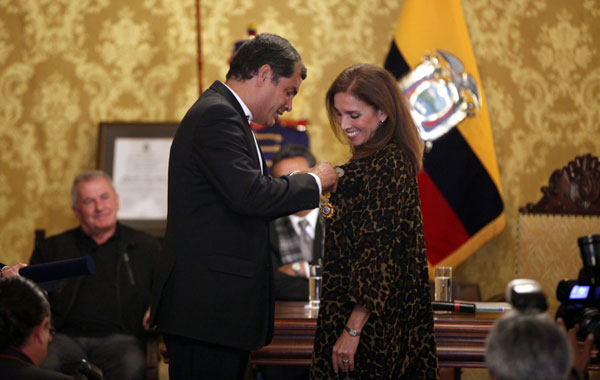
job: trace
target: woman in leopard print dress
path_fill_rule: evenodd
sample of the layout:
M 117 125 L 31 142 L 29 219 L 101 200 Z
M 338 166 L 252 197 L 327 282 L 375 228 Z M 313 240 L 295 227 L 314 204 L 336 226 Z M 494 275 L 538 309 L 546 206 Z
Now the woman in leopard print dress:
M 327 93 L 326 103 L 332 128 L 339 137 L 349 141 L 353 149 L 352 159 L 343 166 L 336 193 L 331 195 L 329 201 L 334 210 L 327 219 L 322 296 L 310 375 L 312 379 L 437 379 L 437 361 L 420 204 L 416 175 L 421 167 L 423 144 L 394 78 L 383 69 L 373 65 L 355 65 L 343 71 L 333 83 Z

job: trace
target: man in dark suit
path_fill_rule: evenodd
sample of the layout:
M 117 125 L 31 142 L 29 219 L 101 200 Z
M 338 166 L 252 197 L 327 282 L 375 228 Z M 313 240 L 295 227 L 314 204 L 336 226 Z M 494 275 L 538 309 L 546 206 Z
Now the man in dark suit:
M 249 120 L 265 125 L 273 125 L 277 116 L 292 109 L 292 101 L 306 75 L 306 69 L 298 53 L 288 41 L 276 35 L 261 34 L 242 45 L 231 61 L 226 83 L 216 81 L 202 95 L 181 121 L 171 148 L 169 167 L 169 188 L 166 238 L 153 293 L 151 322 L 155 322 L 162 333 L 169 353 L 169 371 L 171 379 L 242 379 L 246 370 L 250 350 L 257 349 L 269 343 L 272 336 L 274 304 L 272 264 L 269 252 L 269 220 L 318 206 L 320 191 L 334 191 L 337 184 L 337 175 L 330 164 L 319 163 L 307 173 L 298 173 L 280 178 L 269 177 L 261 153 L 249 124 Z
M 270 240 L 274 272 L 275 296 L 276 300 L 291 300 L 308 301 L 308 269 L 310 264 L 317 264 L 322 255 L 324 239 L 324 222 L 317 208 L 307 210 L 303 210 L 291 215 L 278 218 L 270 223 Z M 273 155 L 271 172 L 274 177 L 281 177 L 295 171 L 304 171 L 316 165 L 316 160 L 309 150 L 303 146 L 295 144 L 286 144 Z

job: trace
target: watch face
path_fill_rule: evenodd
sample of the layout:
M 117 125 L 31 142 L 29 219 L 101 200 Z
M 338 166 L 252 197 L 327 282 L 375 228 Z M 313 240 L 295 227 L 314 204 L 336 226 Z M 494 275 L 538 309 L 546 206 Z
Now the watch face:
M 299 262 L 296 262 L 292 264 L 292 270 L 298 275 L 302 274 L 301 273 L 301 266 Z
M 356 329 L 350 328 L 346 326 L 345 329 L 348 333 L 351 336 L 355 337 L 359 335 L 360 335 L 358 331 Z

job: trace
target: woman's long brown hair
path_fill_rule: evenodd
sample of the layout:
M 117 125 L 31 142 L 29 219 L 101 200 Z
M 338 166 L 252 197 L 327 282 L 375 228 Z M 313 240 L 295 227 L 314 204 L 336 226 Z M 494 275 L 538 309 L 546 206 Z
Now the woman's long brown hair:
M 380 125 L 370 140 L 357 147 L 353 147 L 353 153 L 352 160 L 359 159 L 370 155 L 392 141 L 407 154 L 416 174 L 421 170 L 424 145 L 409 110 L 406 100 L 393 76 L 383 68 L 369 64 L 358 64 L 345 69 L 332 83 L 326 95 L 326 106 L 331 127 L 334 133 L 340 141 L 348 143 L 348 141 L 338 122 L 337 112 L 334 106 L 334 98 L 336 94 L 346 92 L 377 110 L 381 110 L 388 116 L 384 123 Z

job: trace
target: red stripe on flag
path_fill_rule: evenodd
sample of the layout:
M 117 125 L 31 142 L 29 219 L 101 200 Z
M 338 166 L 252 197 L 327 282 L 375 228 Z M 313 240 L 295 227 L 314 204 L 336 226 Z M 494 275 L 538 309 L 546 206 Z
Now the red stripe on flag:
M 427 173 L 423 169 L 418 177 L 418 182 L 421 201 L 425 240 L 428 260 L 433 266 L 450 255 L 470 238 L 470 237 L 460 220 L 454 212 Z

